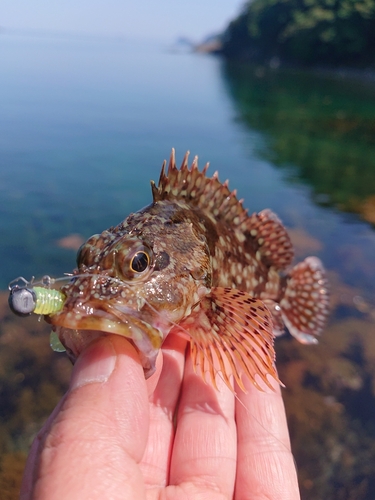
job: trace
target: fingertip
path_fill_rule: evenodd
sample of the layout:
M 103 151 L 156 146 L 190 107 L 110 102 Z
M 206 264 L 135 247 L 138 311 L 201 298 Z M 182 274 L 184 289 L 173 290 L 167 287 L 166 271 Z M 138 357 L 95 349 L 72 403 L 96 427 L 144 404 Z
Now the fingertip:
M 107 341 L 111 342 L 115 349 L 117 354 L 125 355 L 130 357 L 140 365 L 140 359 L 136 349 L 132 343 L 126 338 L 122 336 L 114 334 L 110 334 L 112 335 L 107 335 L 101 338 L 103 341 Z
M 87 384 L 99 382 L 103 383 L 107 381 L 111 375 L 115 367 L 116 361 L 116 352 L 112 343 L 109 338 L 103 337 L 91 342 L 86 349 L 81 353 L 76 362 L 73 371 L 70 384 L 70 390 L 72 391 Z
M 128 340 L 118 335 L 104 335 L 91 342 L 78 358 L 74 366 L 70 386 L 71 391 L 88 384 L 97 383 L 104 383 L 108 381 L 114 371 L 120 356 L 122 357 L 121 368 L 126 368 L 140 372 L 141 370 L 139 357 L 134 347 Z

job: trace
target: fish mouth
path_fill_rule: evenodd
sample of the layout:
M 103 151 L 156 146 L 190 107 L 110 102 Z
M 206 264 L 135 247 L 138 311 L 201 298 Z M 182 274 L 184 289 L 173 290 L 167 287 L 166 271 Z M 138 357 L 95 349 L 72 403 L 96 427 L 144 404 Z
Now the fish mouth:
M 72 304 L 67 303 L 61 311 L 49 317 L 48 321 L 53 325 L 53 329 L 57 334 L 69 357 L 73 363 L 90 342 L 97 338 L 111 334 L 117 334 L 130 340 L 138 350 L 146 376 L 150 376 L 153 372 L 157 354 L 163 342 L 163 335 L 161 331 L 139 318 L 139 312 L 125 306 L 114 306 L 103 301 L 92 301 L 84 303 L 78 302 Z

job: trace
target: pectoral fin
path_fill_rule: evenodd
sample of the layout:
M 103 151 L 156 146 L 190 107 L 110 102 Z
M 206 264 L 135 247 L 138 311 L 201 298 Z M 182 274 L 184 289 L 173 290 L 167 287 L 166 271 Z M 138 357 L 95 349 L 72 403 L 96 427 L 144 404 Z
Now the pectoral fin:
M 179 325 L 187 330 L 191 338 L 191 355 L 195 369 L 199 368 L 205 382 L 207 371 L 213 384 L 217 388 L 215 380 L 216 372 L 220 373 L 227 386 L 233 390 L 233 385 L 230 378 L 232 374 L 241 389 L 246 392 L 241 377 L 244 372 L 254 384 L 261 389 L 256 379 L 257 375 L 271 388 L 268 375 L 279 381 L 274 362 L 275 356 L 273 345 L 272 318 L 263 301 L 255 299 L 245 292 L 234 289 L 217 287 L 202 301 L 198 305 L 191 315 Z

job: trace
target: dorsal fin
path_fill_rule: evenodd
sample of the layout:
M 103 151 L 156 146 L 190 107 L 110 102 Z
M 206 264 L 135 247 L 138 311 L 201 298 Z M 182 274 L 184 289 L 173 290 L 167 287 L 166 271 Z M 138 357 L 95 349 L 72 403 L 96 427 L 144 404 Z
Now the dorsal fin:
M 277 269 L 282 270 L 287 268 L 292 262 L 294 255 L 294 249 L 287 231 L 281 221 L 276 214 L 269 209 L 265 209 L 258 213 L 253 213 L 247 220 L 243 222 L 240 229 L 246 234 L 247 231 L 257 244 L 256 250 L 260 253 L 262 261 L 269 266 L 273 266 Z
M 237 226 L 248 217 L 247 212 L 242 205 L 242 200 L 238 201 L 235 190 L 231 192 L 228 188 L 228 181 L 221 183 L 219 179 L 216 171 L 211 178 L 205 177 L 209 164 L 207 163 L 201 172 L 198 169 L 198 158 L 196 155 L 189 169 L 188 162 L 189 152 L 185 153 L 180 169 L 176 168 L 175 157 L 175 151 L 172 149 L 167 171 L 166 170 L 166 162 L 164 161 L 157 187 L 153 181 L 151 182 L 153 198 L 154 202 L 165 200 L 185 200 L 194 207 L 197 207 L 218 219 L 232 224 Z

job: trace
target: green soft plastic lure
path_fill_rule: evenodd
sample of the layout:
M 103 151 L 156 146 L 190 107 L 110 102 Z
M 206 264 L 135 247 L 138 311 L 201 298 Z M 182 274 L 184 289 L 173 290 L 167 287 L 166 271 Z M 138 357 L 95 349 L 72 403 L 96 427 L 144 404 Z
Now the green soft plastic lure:
M 62 310 L 66 299 L 65 295 L 61 291 L 49 288 L 56 280 L 48 276 L 44 276 L 41 281 L 35 284 L 43 286 L 35 286 L 33 279 L 29 283 L 25 278 L 20 277 L 10 283 L 8 287 L 10 291 L 8 300 L 10 308 L 16 315 L 24 317 L 32 313 L 40 315 L 52 315 Z M 56 333 L 52 331 L 50 337 L 50 344 L 52 349 L 57 352 L 65 352 L 65 348 L 61 343 Z
M 33 281 L 29 282 L 21 276 L 9 284 L 10 295 L 8 300 L 11 310 L 16 314 L 20 316 L 26 316 L 32 313 L 44 315 L 50 315 L 59 312 L 63 307 L 66 297 L 61 291 L 49 288 L 53 281 L 50 277 L 46 276 L 38 283 L 44 286 L 34 286 Z

